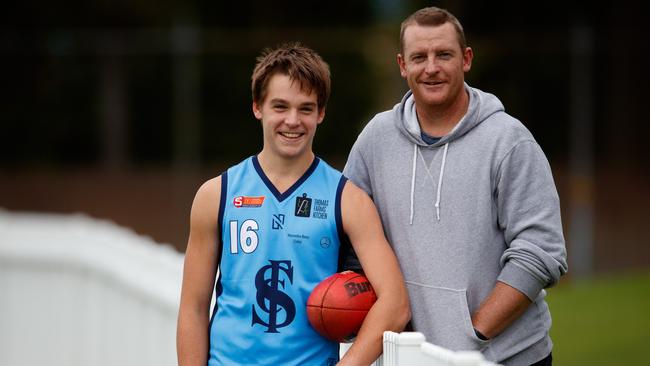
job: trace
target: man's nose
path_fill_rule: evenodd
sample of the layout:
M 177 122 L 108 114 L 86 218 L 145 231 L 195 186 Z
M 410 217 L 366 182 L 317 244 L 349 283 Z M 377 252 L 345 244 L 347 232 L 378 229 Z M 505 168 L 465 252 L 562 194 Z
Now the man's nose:
M 427 58 L 427 62 L 425 66 L 425 72 L 431 74 L 438 72 L 439 66 L 436 59 L 432 56 Z
M 294 126 L 298 125 L 300 121 L 298 111 L 295 109 L 291 109 L 288 113 L 285 119 L 285 124 L 292 126 Z

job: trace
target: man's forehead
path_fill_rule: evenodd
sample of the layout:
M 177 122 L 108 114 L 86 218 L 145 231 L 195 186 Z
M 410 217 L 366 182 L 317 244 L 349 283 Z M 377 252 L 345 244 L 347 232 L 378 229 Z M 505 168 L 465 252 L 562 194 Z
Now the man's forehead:
M 452 24 L 448 22 L 441 25 L 426 25 L 424 26 L 416 24 L 409 25 L 405 30 L 404 37 L 404 52 L 405 54 L 414 49 L 435 47 L 451 48 L 459 45 L 456 32 Z
M 308 98 L 316 100 L 317 98 L 314 88 L 309 87 L 307 83 L 302 82 L 298 79 L 292 78 L 288 75 L 281 73 L 277 73 L 272 76 L 266 88 L 268 96 L 272 99 L 279 98 L 286 98 L 290 94 L 298 94 Z

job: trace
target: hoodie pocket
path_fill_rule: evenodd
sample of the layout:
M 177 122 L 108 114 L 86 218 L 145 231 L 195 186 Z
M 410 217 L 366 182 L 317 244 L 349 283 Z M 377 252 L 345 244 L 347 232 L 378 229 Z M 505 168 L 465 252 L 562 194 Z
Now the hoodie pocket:
M 478 338 L 474 332 L 465 290 L 445 288 L 416 283 L 407 280 L 407 286 L 410 298 L 412 311 L 412 323 L 415 330 L 424 334 L 428 342 L 456 351 L 463 350 L 485 350 L 489 343 Z

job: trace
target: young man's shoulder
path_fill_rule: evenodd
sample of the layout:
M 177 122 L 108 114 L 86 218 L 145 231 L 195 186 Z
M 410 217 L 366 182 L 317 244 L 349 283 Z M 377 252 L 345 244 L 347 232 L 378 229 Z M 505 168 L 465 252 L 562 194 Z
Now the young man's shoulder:
M 352 181 L 348 179 L 345 180 L 341 196 L 342 205 L 349 207 L 354 207 L 358 209 L 367 205 L 371 205 L 372 201 L 368 193 Z
M 220 175 L 209 179 L 203 183 L 198 189 L 196 193 L 196 200 L 211 200 L 218 197 L 220 193 L 222 184 L 222 175 Z

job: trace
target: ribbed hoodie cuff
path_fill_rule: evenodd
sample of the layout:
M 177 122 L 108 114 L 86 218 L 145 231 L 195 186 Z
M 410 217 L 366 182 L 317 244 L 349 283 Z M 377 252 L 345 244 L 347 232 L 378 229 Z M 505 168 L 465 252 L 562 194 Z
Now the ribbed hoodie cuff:
M 518 290 L 523 293 L 532 301 L 534 301 L 539 293 L 544 287 L 544 283 L 540 281 L 534 276 L 520 267 L 510 261 L 505 264 L 505 265 L 497 279 L 497 280 L 506 284 Z

